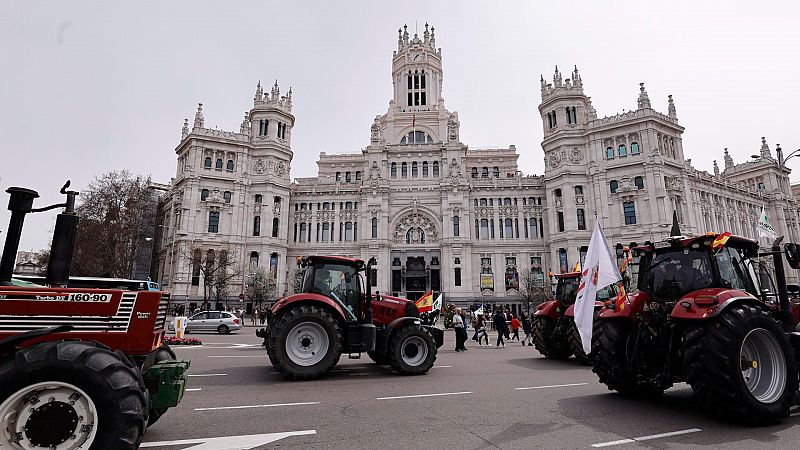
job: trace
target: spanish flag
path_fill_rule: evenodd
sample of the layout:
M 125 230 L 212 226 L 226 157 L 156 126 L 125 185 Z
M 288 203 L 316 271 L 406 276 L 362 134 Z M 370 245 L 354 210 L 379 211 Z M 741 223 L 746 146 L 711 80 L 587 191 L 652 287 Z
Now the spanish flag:
M 430 291 L 425 294 L 418 300 L 417 300 L 415 304 L 419 312 L 428 312 L 432 311 L 433 307 L 433 298 L 432 291 Z
M 623 310 L 625 306 L 625 302 L 627 298 L 627 294 L 623 283 L 619 282 L 619 289 L 617 297 L 615 301 L 615 305 L 617 310 Z
M 711 248 L 712 252 L 718 251 L 723 248 L 726 243 L 731 235 L 731 233 L 727 231 L 723 233 L 716 236 L 716 238 L 712 241 Z

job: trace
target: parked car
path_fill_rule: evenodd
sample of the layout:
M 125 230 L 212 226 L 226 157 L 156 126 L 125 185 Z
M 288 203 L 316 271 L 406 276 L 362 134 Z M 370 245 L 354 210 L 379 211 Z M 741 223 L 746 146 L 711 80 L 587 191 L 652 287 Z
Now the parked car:
M 233 331 L 240 330 L 243 325 L 241 319 L 231 312 L 219 311 L 203 311 L 189 317 L 187 323 L 186 333 L 193 332 L 211 332 L 215 331 L 221 334 L 227 334 Z M 171 321 L 168 326 L 169 331 L 174 331 L 174 325 Z

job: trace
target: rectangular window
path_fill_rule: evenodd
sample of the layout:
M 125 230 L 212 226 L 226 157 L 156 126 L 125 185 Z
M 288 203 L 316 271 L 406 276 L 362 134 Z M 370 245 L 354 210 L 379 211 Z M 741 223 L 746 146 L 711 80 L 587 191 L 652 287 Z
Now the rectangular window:
M 420 97 L 419 92 L 415 92 L 414 95 L 414 105 L 417 106 L 419 105 Z
M 559 232 L 563 232 L 565 231 L 564 218 L 564 213 L 560 211 L 558 213 L 557 211 L 558 230 Z
M 353 223 L 351 222 L 346 222 L 345 225 L 345 236 L 344 240 L 347 241 L 353 241 Z
M 209 213 L 208 232 L 217 233 L 219 232 L 219 227 L 220 213 L 217 211 L 211 211 Z
M 409 92 L 407 95 L 407 100 L 408 106 L 412 106 L 413 104 L 412 100 L 413 98 L 412 96 L 413 94 Z
M 372 238 L 377 238 L 378 236 L 378 219 L 373 217 L 371 227 L 372 225 Z
M 255 218 L 254 216 L 253 227 L 253 236 L 260 236 L 260 220 L 261 222 L 260 216 L 256 216 Z
M 426 105 L 426 94 L 427 93 L 423 92 L 421 94 L 421 105 Z
M 300 224 L 300 228 L 299 241 L 302 242 L 306 242 L 307 234 L 307 225 L 306 223 L 302 223 Z
M 454 271 L 454 285 L 458 287 L 459 286 L 461 286 L 461 268 L 455 268 Z
M 460 220 L 458 216 L 454 216 L 453 219 L 453 236 L 455 237 L 459 237 L 460 233 Z
M 623 202 L 623 209 L 625 221 L 625 224 L 636 224 L 636 220 L 635 205 L 633 201 Z
M 191 284 L 193 286 L 199 286 L 200 274 L 200 258 L 196 257 L 193 263 L 192 275 Z
M 512 238 L 514 237 L 513 228 L 513 223 L 512 219 L 508 218 L 504 220 L 504 225 L 505 237 L 508 238 Z
M 584 209 L 580 208 L 578 209 L 577 210 L 577 224 L 578 230 L 586 230 L 585 216 L 585 212 Z
M 490 219 L 489 226 L 490 238 L 494 239 L 495 237 L 495 228 L 494 219 Z
M 373 268 L 371 269 L 370 270 L 370 284 L 373 288 L 377 286 L 377 282 L 378 270 L 374 268 Z
M 529 221 L 529 228 L 530 234 L 529 232 L 530 239 L 536 239 L 538 238 L 537 219 L 533 218 L 532 217 Z
M 489 224 L 487 219 L 481 219 L 480 222 L 480 227 L 479 238 L 482 239 L 488 239 L 489 237 Z
M 330 241 L 330 223 L 326 222 L 322 224 L 322 241 L 325 242 Z
M 273 220 L 272 235 L 274 238 L 278 237 L 279 227 L 279 220 L 278 218 L 274 218 Z

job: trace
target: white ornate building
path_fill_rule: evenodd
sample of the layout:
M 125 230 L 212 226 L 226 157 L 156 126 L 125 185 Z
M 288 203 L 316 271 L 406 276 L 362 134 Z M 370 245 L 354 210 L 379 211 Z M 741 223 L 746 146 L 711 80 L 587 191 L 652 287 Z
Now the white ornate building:
M 676 109 L 670 95 L 668 115 L 654 111 L 642 83 L 636 110 L 598 119 L 577 69 L 565 80 L 557 68 L 550 84 L 541 79 L 541 114 L 544 132 L 545 175 L 524 177 L 518 169 L 516 147 L 475 149 L 459 141 L 459 115 L 446 109 L 442 91 L 442 50 L 436 47 L 434 29 L 427 26 L 421 38 L 399 29 L 397 49 L 392 56 L 393 97 L 385 114 L 376 116 L 370 128 L 369 145 L 357 153 L 318 156 L 318 177 L 291 179 L 292 92 L 282 96 L 276 82 L 268 94 L 258 84 L 254 100 L 237 133 L 205 128 L 200 104 L 192 127 L 185 121 L 177 151 L 177 173 L 160 201 L 155 269 L 158 279 L 177 299 L 202 297 L 200 272 L 181 249 L 192 248 L 229 252 L 244 269 L 259 264 L 276 272 L 280 292 L 286 291 L 298 257 L 313 254 L 333 254 L 378 259 L 377 290 L 415 298 L 429 290 L 444 292 L 449 300 L 461 303 L 491 301 L 514 303 L 519 273 L 531 269 L 543 282 L 547 272 L 567 271 L 583 257 L 595 218 L 602 219 L 608 239 L 617 244 L 664 238 L 675 209 L 685 235 L 723 230 L 754 237 L 758 210 L 767 204 L 776 230 L 797 241 L 797 210 L 779 147 L 774 158 L 764 138 L 758 160 L 735 165 L 726 150 L 724 170 L 711 173 L 696 170 L 684 156 Z M 240 293 L 243 277 L 233 289 Z

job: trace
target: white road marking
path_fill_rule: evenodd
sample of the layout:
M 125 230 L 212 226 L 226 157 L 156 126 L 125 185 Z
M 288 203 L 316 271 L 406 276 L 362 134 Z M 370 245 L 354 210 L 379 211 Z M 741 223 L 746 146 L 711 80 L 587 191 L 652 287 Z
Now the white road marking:
M 201 388 L 188 388 L 184 390 L 187 392 L 201 391 L 203 389 Z
M 227 374 L 225 373 L 214 373 L 210 374 L 188 374 L 188 377 L 204 377 L 223 376 L 227 376 Z
M 605 447 L 650 440 L 674 436 L 698 432 L 703 431 L 698 428 L 693 428 L 691 429 L 682 430 L 664 433 L 645 436 L 628 439 L 625 439 L 595 444 L 591 446 L 595 448 Z
M 515 390 L 529 390 L 542 389 L 553 388 L 566 387 L 579 386 L 588 385 L 588 383 L 571 383 L 573 384 L 551 385 L 539 386 L 525 387 L 515 388 Z
M 170 441 L 146 442 L 141 444 L 141 448 L 184 445 L 198 444 L 183 450 L 247 450 L 262 446 L 292 436 L 315 435 L 317 430 L 303 430 L 301 431 L 260 434 L 255 435 L 233 436 L 218 437 L 212 438 L 189 439 Z
M 264 358 L 264 355 L 208 355 L 205 357 L 212 358 Z
M 412 398 L 432 397 L 441 396 L 461 395 L 468 394 L 473 394 L 469 391 L 465 391 L 463 392 L 437 393 L 438 394 L 424 394 L 403 396 L 385 397 L 376 398 L 376 400 L 401 399 Z
M 450 368 L 453 366 L 447 365 L 437 365 L 433 366 L 433 368 Z
M 297 403 L 269 404 L 259 405 L 247 405 L 233 406 L 219 407 L 197 408 L 193 409 L 196 411 L 227 410 L 243 409 L 262 408 L 277 407 L 292 406 L 311 405 L 320 404 L 320 402 L 299 402 Z

